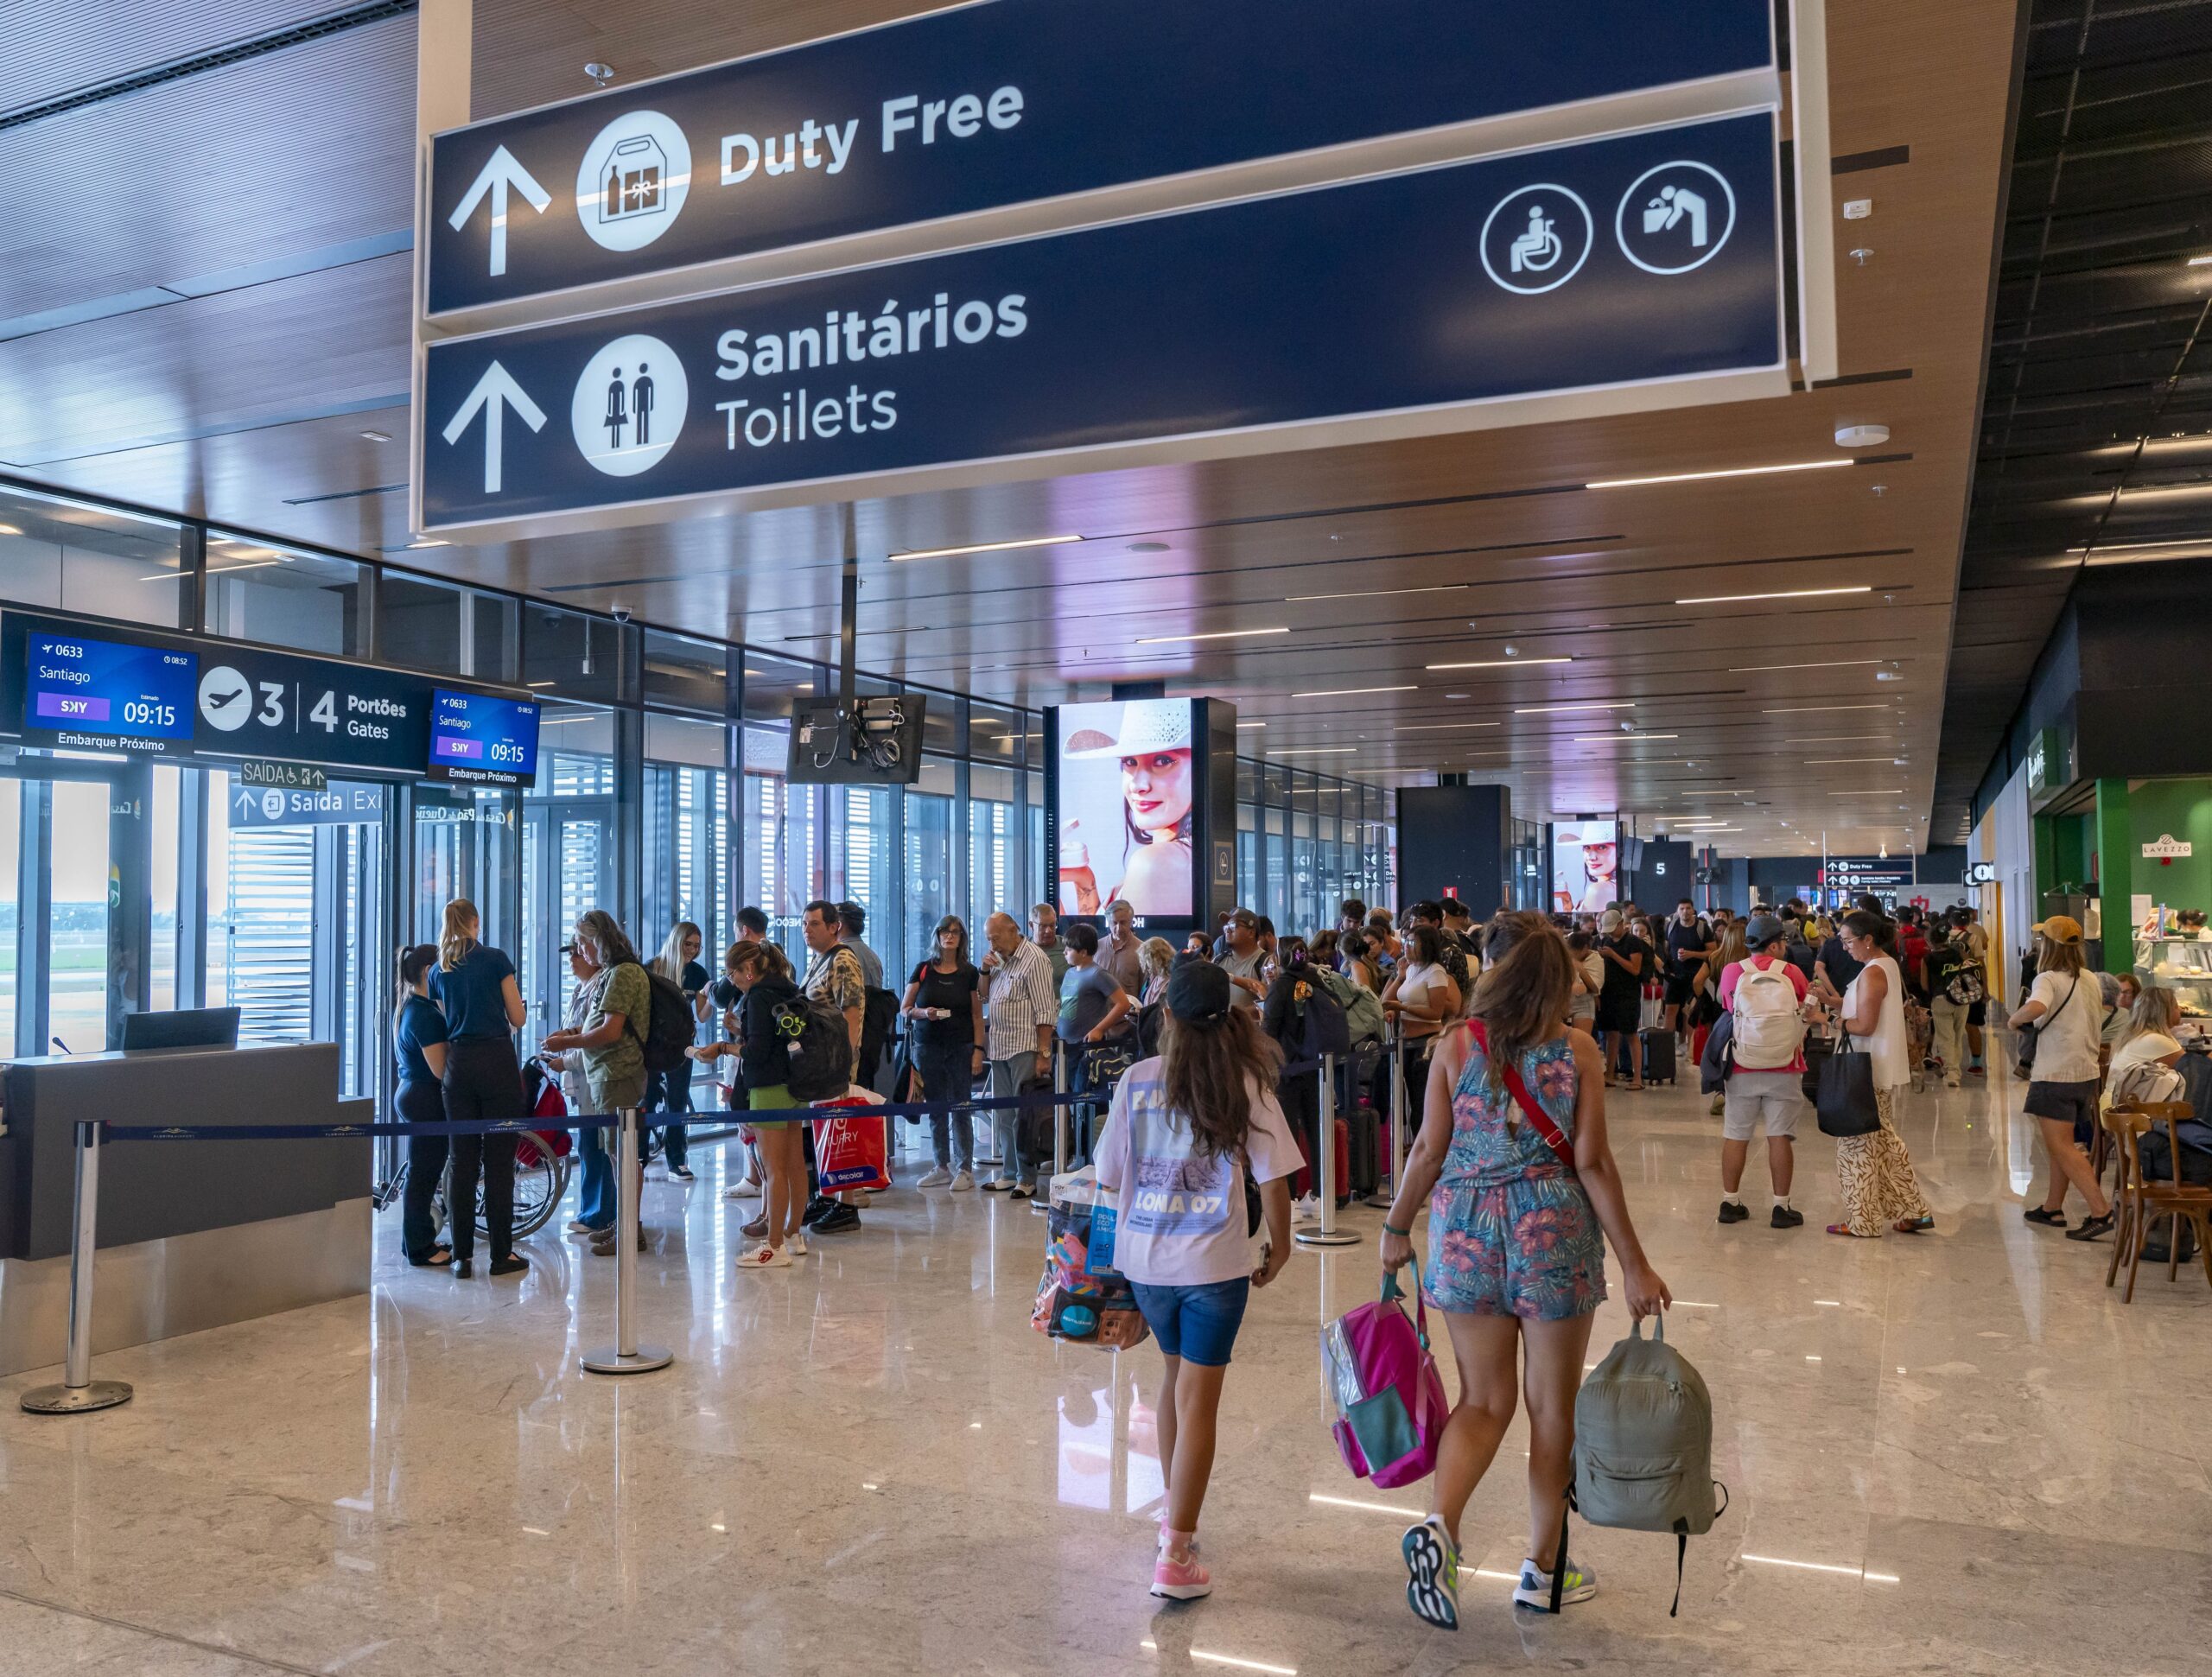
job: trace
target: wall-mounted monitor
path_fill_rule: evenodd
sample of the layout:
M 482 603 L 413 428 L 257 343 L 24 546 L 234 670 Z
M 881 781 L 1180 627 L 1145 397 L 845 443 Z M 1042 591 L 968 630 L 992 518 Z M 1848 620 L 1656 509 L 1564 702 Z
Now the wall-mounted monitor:
M 440 688 L 434 690 L 431 710 L 429 772 L 431 778 L 488 785 L 515 786 L 528 785 L 535 779 L 541 709 L 536 702 Z
M 1618 872 L 1620 858 L 1618 822 L 1614 817 L 1561 819 L 1554 824 L 1552 834 L 1552 908 L 1559 913 L 1599 912 L 1619 901 Z
M 198 660 L 194 653 L 157 646 L 142 646 L 36 628 L 26 637 L 22 716 L 16 721 L 28 734 L 52 734 L 65 743 L 96 746 L 113 742 L 166 752 L 173 743 L 188 750 L 194 735 L 199 682 Z

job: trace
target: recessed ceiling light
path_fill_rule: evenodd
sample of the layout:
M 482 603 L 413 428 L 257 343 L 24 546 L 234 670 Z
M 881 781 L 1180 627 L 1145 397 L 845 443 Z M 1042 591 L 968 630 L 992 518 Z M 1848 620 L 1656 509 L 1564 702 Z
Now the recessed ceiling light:
M 1634 708 L 1635 702 L 1610 702 L 1565 704 L 1516 708 L 1514 715 L 1550 714 L 1584 711 L 1605 711 Z
M 1135 645 L 1144 645 L 1173 644 L 1290 633 L 1288 626 L 1269 627 L 1143 638 L 1135 640 Z
M 1264 729 L 1269 725 L 1264 721 L 1241 721 L 1236 724 L 1237 731 L 1243 731 L 1255 729 Z
M 1357 753 L 1360 748 L 1355 746 L 1341 746 L 1294 748 L 1275 748 L 1267 753 L 1271 758 L 1289 755 L 1330 754 L 1346 754 Z
M 1827 743 L 1854 743 L 1887 740 L 1888 735 L 1860 735 L 1857 736 L 1813 736 L 1786 739 L 1783 744 Z
M 1860 765 L 1879 763 L 1903 765 L 1904 759 L 1885 757 L 1834 759 L 1806 759 L 1807 765 Z
M 1434 664 L 1425 667 L 1431 671 L 1514 667 L 1535 665 L 1561 664 L 1575 661 L 1573 657 L 1561 656 L 1547 657 L 1516 657 L 1495 660 Z
M 1416 684 L 1370 687 L 1345 689 L 1310 690 L 1295 692 L 1290 696 L 1294 698 L 1350 696 L 1419 690 Z
M 1680 737 L 1675 734 L 1632 733 L 1590 736 L 1573 736 L 1573 743 L 1610 743 L 1635 741 L 1674 740 Z
M 1837 468 L 1853 465 L 1853 461 L 1847 458 L 1824 459 L 1815 461 L 1737 468 L 1716 469 L 1686 473 L 1592 481 L 1583 486 L 1589 489 L 1644 486 Z
M 741 672 L 747 677 L 755 677 L 761 676 L 764 672 L 759 670 L 751 668 L 744 668 Z
M 1489 729 L 1500 727 L 1503 724 L 1494 721 L 1466 721 L 1441 724 L 1418 724 L 1401 725 L 1396 731 L 1428 731 Z
M 1168 543 L 1156 541 L 1140 541 L 1128 544 L 1127 550 L 1133 553 L 1153 554 L 1166 552 L 1170 550 Z
M 1762 714 L 1798 714 L 1890 708 L 1886 703 L 1853 703 L 1799 707 L 1769 708 L 1763 710 Z
M 1286 597 L 1286 603 L 1292 603 L 1363 598 L 1375 598 L 1439 592 L 1464 591 L 1471 588 L 1471 584 L 1432 585 L 1389 589 L 1320 594 L 1307 595 Z
M 525 685 L 533 689 L 539 689 L 549 688 L 556 684 L 553 681 L 550 680 L 527 682 Z
M 1006 550 L 1023 549 L 1078 543 L 1084 539 L 1078 535 L 1066 534 L 899 552 L 888 555 L 889 562 Z
M 1891 789 L 1864 789 L 1833 791 L 1828 794 L 1832 797 L 1872 796 L 1892 796 L 1903 794 L 1904 788 Z
M 1682 606 L 1711 603 L 1723 603 L 1806 598 L 1872 593 L 1872 585 L 1853 586 L 1794 590 L 1720 596 L 1680 598 L 1674 603 Z
M 388 442 L 393 440 L 393 435 L 372 429 L 360 431 L 359 435 L 363 439 L 379 443 Z

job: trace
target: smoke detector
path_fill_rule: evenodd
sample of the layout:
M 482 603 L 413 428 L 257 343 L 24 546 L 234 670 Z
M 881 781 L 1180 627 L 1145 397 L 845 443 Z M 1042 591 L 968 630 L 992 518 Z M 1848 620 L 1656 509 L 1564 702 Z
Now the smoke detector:
M 1891 432 L 1887 426 L 1879 423 L 1840 426 L 1834 433 L 1834 441 L 1839 448 L 1859 448 L 1876 446 L 1889 441 Z

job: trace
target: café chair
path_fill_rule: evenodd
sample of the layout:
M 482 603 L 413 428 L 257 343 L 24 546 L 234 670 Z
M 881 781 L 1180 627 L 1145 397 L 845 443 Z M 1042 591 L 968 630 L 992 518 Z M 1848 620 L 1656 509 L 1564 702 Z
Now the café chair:
M 2177 1180 L 2181 1154 L 2177 1125 L 2195 1115 L 2190 1102 L 2147 1102 L 2109 1108 L 2102 1116 L 2102 1126 L 2112 1137 L 2120 1162 L 2120 1212 L 2107 1284 L 2113 1286 L 2123 1255 L 2128 1261 L 2128 1279 L 2122 1302 L 2131 1302 L 2142 1249 L 2152 1228 L 2161 1221 L 2170 1222 L 2169 1280 L 2178 1276 L 2181 1222 L 2187 1220 L 2196 1236 L 2198 1256 L 2212 1284 L 2212 1187 L 2184 1184 Z M 2140 1139 L 2157 1125 L 2164 1125 L 2175 1179 L 2146 1180 L 2141 1160 Z

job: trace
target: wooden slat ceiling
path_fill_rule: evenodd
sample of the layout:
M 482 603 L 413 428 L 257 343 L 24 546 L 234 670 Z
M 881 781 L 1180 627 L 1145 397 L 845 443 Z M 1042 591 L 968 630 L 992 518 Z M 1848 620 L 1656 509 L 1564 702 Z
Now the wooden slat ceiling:
M 2017 14 L 2009 0 L 1891 0 L 1831 9 L 1831 76 L 1839 198 L 1872 198 L 1872 217 L 1843 225 L 1838 281 L 1843 380 L 1774 401 L 921 495 L 861 505 L 863 667 L 1005 702 L 1042 704 L 1145 677 L 1237 702 L 1246 751 L 1392 785 L 1461 770 L 1510 782 L 1521 813 L 1595 810 L 1726 817 L 1726 852 L 1917 842 L 1930 799 L 1980 384 Z M 0 412 L 0 461 L 54 448 L 30 476 L 587 607 L 627 606 L 641 620 L 817 657 L 832 653 L 840 516 L 817 507 L 510 544 L 406 552 L 404 444 L 367 441 L 364 429 L 406 435 L 404 409 L 372 407 L 379 357 L 404 388 L 404 346 L 387 350 L 394 299 L 404 311 L 404 261 L 378 261 L 289 280 L 345 347 L 286 341 L 284 364 L 264 366 L 271 419 L 224 380 L 222 355 L 251 353 L 252 312 L 175 316 L 180 341 L 130 373 L 117 321 L 68 327 L 67 354 L 41 353 L 37 375 L 64 404 L 53 420 Z M 633 79 L 861 24 L 914 8 L 891 4 L 550 6 L 541 0 L 480 0 L 475 79 L 480 115 L 582 92 L 588 58 Z M 1775 477 L 1590 490 L 1592 480 L 1834 458 L 1837 426 L 1885 423 L 1891 442 L 1846 468 Z M 1063 532 L 1080 545 L 890 564 L 888 551 Z M 1866 594 L 1685 605 L 1714 596 L 1865 586 Z M 335 109 L 291 137 L 305 150 L 327 145 L 353 118 Z M 1257 626 L 1285 634 L 1144 646 L 1141 640 Z M 173 439 L 147 416 L 228 416 Z M 1536 711 L 1575 703 L 1625 703 L 1624 710 Z

